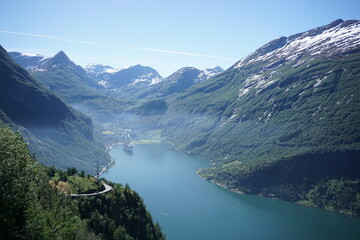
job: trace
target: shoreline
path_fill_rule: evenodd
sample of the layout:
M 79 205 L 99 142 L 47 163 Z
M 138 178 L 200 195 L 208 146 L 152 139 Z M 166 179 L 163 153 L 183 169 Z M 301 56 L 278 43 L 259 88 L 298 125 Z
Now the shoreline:
M 111 167 L 115 165 L 115 163 L 116 163 L 114 159 L 111 158 L 111 161 L 106 165 L 105 165 L 99 173 L 97 177 L 100 178 L 101 175 L 108 171 Z
M 117 143 L 113 143 L 107 146 L 106 147 L 105 152 L 110 152 L 108 151 L 112 150 L 113 147 L 123 144 L 123 142 L 115 142 Z
M 112 157 L 110 161 L 110 162 L 103 167 L 99 173 L 98 172 L 97 178 L 100 178 L 101 175 L 108 171 L 109 171 L 110 168 L 116 164 L 116 162 Z M 116 142 L 118 143 L 113 143 L 107 146 L 106 147 L 105 152 L 107 152 L 107 153 L 111 150 L 112 150 L 113 147 L 123 144 L 122 142 Z
M 239 190 L 232 189 L 224 185 L 211 180 L 209 180 L 203 177 L 196 171 L 196 174 L 202 179 L 212 183 L 218 186 L 235 193 L 240 194 L 246 194 L 246 193 Z M 165 144 L 170 145 L 170 149 L 174 150 L 173 148 L 173 144 L 170 142 L 166 142 L 156 143 L 152 142 L 148 143 L 143 143 L 140 141 L 132 141 L 129 143 L 133 145 L 150 144 Z M 100 176 L 105 172 L 107 171 L 116 163 L 114 159 L 111 158 L 111 162 L 109 163 L 100 171 L 99 176 Z M 123 142 L 115 142 L 117 143 L 113 143 L 106 147 L 105 153 L 106 152 L 108 152 L 114 148 L 112 147 L 118 146 L 124 144 Z M 196 157 L 203 159 L 209 162 L 209 166 L 212 162 L 211 161 L 204 157 L 199 156 L 197 155 Z M 191 155 L 190 153 L 184 152 L 185 154 Z M 179 152 L 183 152 L 184 151 L 177 151 Z
M 201 176 L 198 172 L 200 169 L 195 173 L 202 179 L 205 180 L 214 184 L 225 189 L 238 194 L 246 194 L 246 193 L 239 190 L 232 189 L 222 184 L 216 182 L 212 180 L 209 180 Z M 170 149 L 175 150 L 173 149 L 173 145 L 171 142 L 167 142 L 155 143 L 156 142 L 143 143 L 140 141 L 132 141 L 129 143 L 133 145 L 152 144 L 165 144 L 170 145 Z M 116 163 L 115 160 L 111 158 L 111 162 L 106 165 L 100 172 L 99 175 L 100 176 L 105 172 L 107 171 Z M 113 143 L 106 147 L 106 148 L 105 152 L 108 152 L 114 148 L 112 147 L 118 146 L 124 144 L 123 142 L 115 142 L 117 143 Z M 206 158 L 201 156 L 199 156 L 197 155 L 196 157 L 203 159 L 209 162 L 209 164 L 210 166 L 212 162 Z M 189 155 L 191 155 L 190 153 L 184 152 L 185 153 Z M 176 150 L 174 151 L 182 152 L 184 151 L 181 151 Z
M 201 176 L 198 172 L 197 170 L 196 174 L 202 179 L 212 183 L 220 187 L 235 193 L 243 195 L 243 194 L 247 194 L 246 193 L 239 190 L 232 189 L 222 184 L 216 182 L 212 180 L 209 180 L 204 177 Z
M 357 218 L 359 216 L 357 216 L 345 211 L 337 211 L 333 209 L 329 209 L 318 207 L 320 206 L 316 206 L 300 203 L 302 202 L 296 201 L 296 202 L 284 200 L 279 198 L 261 195 L 262 194 L 250 194 L 243 192 L 239 190 L 232 189 L 222 184 L 216 182 L 212 180 L 209 180 L 199 175 L 198 171 L 195 173 L 202 179 L 212 183 L 220 187 L 235 193 L 243 195 L 251 195 L 265 198 L 273 200 L 281 201 L 290 203 L 305 207 L 309 208 L 313 208 L 328 212 L 332 212 L 336 213 L 349 217 L 353 218 Z
M 116 161 L 112 158 L 111 157 L 111 161 L 102 168 L 98 175 L 99 178 L 103 173 L 108 172 L 110 168 L 116 164 Z M 105 152 L 107 152 L 107 153 L 115 147 L 124 144 L 124 142 L 116 142 L 109 145 L 105 146 L 106 147 Z M 129 142 L 133 145 L 142 144 L 145 144 L 135 141 Z
M 322 211 L 339 213 L 340 214 L 349 217 L 357 217 L 353 215 L 343 211 L 339 211 L 327 209 L 316 206 L 312 206 L 298 202 L 287 201 L 285 200 L 273 197 L 261 195 L 262 194 L 249 194 L 242 191 L 236 189 L 232 189 L 223 184 L 207 179 L 199 174 L 199 171 L 201 168 L 196 171 L 196 175 L 202 179 L 213 184 L 217 185 L 217 186 L 232 192 L 243 195 L 245 194 L 248 195 L 252 195 L 260 197 L 268 198 L 269 199 L 287 202 L 299 205 L 300 206 L 314 208 L 322 210 Z M 99 174 L 99 176 L 103 174 L 103 173 L 107 171 L 116 163 L 114 159 L 111 158 L 111 162 L 106 165 L 101 171 Z M 114 147 L 123 144 L 123 142 L 118 142 L 112 144 L 106 148 L 106 153 Z M 143 143 L 136 141 L 130 143 L 136 145 L 149 144 L 159 144 L 157 143 Z M 200 156 L 196 156 L 196 157 L 207 160 L 209 164 L 213 163 L 210 161 L 206 158 Z M 172 150 L 185 153 L 186 154 L 191 155 L 186 152 L 175 150 L 171 148 Z M 170 143 L 158 143 L 161 144 L 168 144 L 171 146 L 173 145 Z

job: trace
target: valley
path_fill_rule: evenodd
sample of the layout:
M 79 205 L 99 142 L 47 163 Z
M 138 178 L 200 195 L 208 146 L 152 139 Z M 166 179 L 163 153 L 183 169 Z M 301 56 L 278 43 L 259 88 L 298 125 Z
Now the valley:
M 101 194 L 95 203 L 88 199 L 71 202 L 81 230 L 90 229 L 89 236 L 113 239 L 116 234 L 124 239 L 165 239 L 160 227 L 146 210 L 145 204 L 169 234 L 170 239 L 198 239 L 206 235 L 206 239 L 238 239 L 239 235 L 260 239 L 269 234 L 274 239 L 328 239 L 332 236 L 355 239 L 360 209 L 360 20 L 340 20 L 286 37 L 274 39 L 225 70 L 218 66 L 202 69 L 183 67 L 166 77 L 160 75 L 154 68 L 137 64 L 119 68 L 97 63 L 88 65 L 84 68 L 72 61 L 63 50 L 51 57 L 17 52 L 8 52 L 0 46 L 0 130 L 9 127 L 22 135 L 29 147 L 29 151 L 22 149 L 32 169 L 34 160 L 41 163 L 42 180 L 52 185 L 59 182 L 66 169 L 75 168 L 82 172 L 82 178 L 69 174 L 67 181 L 60 181 L 68 190 L 67 194 L 81 194 L 88 191 L 99 191 L 88 179 L 103 169 L 104 175 L 116 184 L 104 179 L 109 195 Z M 126 154 L 117 144 L 135 144 L 134 152 Z M 38 203 L 33 195 L 31 201 L 47 215 L 46 201 Z M 264 227 L 266 235 L 256 234 L 256 224 Z M 206 228 L 206 221 L 214 231 L 219 224 L 224 226 L 216 233 Z M 287 231 L 279 231 L 290 219 L 291 225 Z M 304 223 L 308 219 L 318 219 L 319 223 Z M 144 199 L 127 186 L 128 181 Z M 269 222 L 276 218 L 275 232 Z M 192 232 L 182 230 L 197 226 Z M 183 206 L 176 210 L 171 204 Z M 176 222 L 170 210 L 176 212 Z M 116 216 L 110 211 L 116 211 L 121 217 Z M 207 220 L 219 218 L 214 223 Z M 29 231 L 20 227 L 17 231 Z M 238 225 L 246 226 L 239 231 Z M 177 202 L 175 196 L 184 201 Z M 311 229 L 304 233 L 303 228 Z M 166 199 L 167 203 L 158 204 Z
M 347 21 L 337 20 L 329 24 L 290 36 L 273 40 L 226 70 L 217 67 L 203 70 L 189 67 L 182 68 L 164 79 L 152 68 L 139 65 L 118 69 L 98 64 L 91 64 L 85 70 L 70 60 L 63 51 L 50 58 L 10 53 L 17 62 L 76 109 L 85 113 L 93 119 L 97 134 L 108 147 L 116 143 L 128 142 L 141 143 L 169 143 L 177 150 L 208 159 L 212 165 L 199 171 L 200 176 L 232 190 L 302 203 L 357 216 L 360 212 L 358 196 L 359 176 L 355 169 L 359 169 L 358 155 L 360 150 L 359 93 L 359 21 L 353 20 Z M 350 196 L 345 200 L 318 196 L 321 184 L 325 184 L 325 191 L 332 191 L 336 197 L 346 193 Z

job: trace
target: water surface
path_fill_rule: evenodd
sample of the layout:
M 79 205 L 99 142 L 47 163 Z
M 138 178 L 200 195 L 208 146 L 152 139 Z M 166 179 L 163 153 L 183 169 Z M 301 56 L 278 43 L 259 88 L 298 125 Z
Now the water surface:
M 154 220 L 159 222 L 168 240 L 237 240 L 241 239 L 250 240 L 271 239 L 282 240 L 328 240 L 335 239 L 360 240 L 360 219 L 348 217 L 337 213 L 329 212 L 318 209 L 305 207 L 292 203 L 264 198 L 256 196 L 236 194 L 200 178 L 196 173 L 197 169 L 208 166 L 208 161 L 170 150 L 168 145 L 152 144 L 150 145 L 135 145 L 133 155 L 127 155 L 119 145 L 109 152 L 116 163 L 104 177 L 112 181 L 124 184 L 127 183 L 143 197 L 144 201 Z

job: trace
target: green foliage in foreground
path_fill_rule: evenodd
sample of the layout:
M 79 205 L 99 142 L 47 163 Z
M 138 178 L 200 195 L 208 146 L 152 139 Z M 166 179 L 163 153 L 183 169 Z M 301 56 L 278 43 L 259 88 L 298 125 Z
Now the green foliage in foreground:
M 47 177 L 42 166 L 35 161 L 30 155 L 26 145 L 20 136 L 7 128 L 0 128 L 0 197 L 1 201 L 0 210 L 0 238 L 11 239 L 91 239 L 91 233 L 87 230 L 85 222 L 81 220 L 77 211 L 76 204 L 67 197 L 53 190 L 47 181 Z
M 35 161 L 19 133 L 15 133 L 8 128 L 0 127 L 0 239 L 130 239 L 164 239 L 159 226 L 153 223 L 150 215 L 146 210 L 141 198 L 126 186 L 125 188 L 117 184 L 111 184 L 115 188 L 112 192 L 98 197 L 74 199 L 53 188 L 49 183 L 50 177 L 54 172 Z
M 113 191 L 108 194 L 104 194 L 92 197 L 82 197 L 77 199 L 81 215 L 81 217 L 87 221 L 91 229 L 97 234 L 105 239 L 138 239 L 142 240 L 153 239 L 165 239 L 158 224 L 153 223 L 150 213 L 146 211 L 142 198 L 135 192 L 130 189 L 128 185 L 122 186 L 118 184 L 108 183 L 113 187 Z

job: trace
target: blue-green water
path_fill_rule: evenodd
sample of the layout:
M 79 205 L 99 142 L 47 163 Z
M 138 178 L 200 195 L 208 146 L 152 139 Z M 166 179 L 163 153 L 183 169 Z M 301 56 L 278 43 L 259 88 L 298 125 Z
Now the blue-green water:
M 197 169 L 208 166 L 208 161 L 170 150 L 167 145 L 153 145 L 135 145 L 133 155 L 126 154 L 120 146 L 111 150 L 110 154 L 116 163 L 104 177 L 112 181 L 124 184 L 127 183 L 142 196 L 147 207 L 155 221 L 159 222 L 168 240 L 237 240 L 241 239 L 250 240 L 255 239 L 298 240 L 330 240 L 335 239 L 360 240 L 360 219 L 348 217 L 337 213 L 329 212 L 318 209 L 304 207 L 296 204 L 254 196 L 236 194 L 200 178 L 196 174 Z

